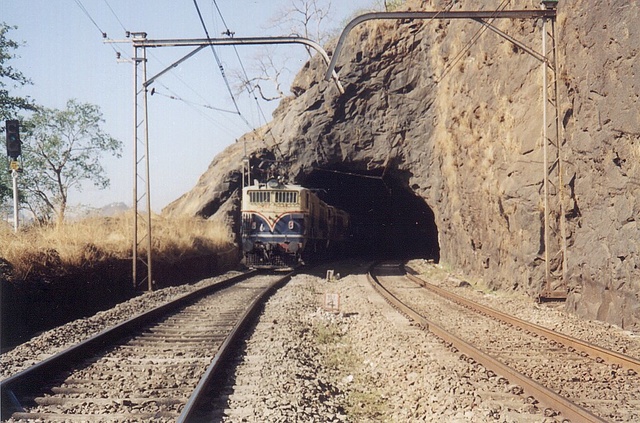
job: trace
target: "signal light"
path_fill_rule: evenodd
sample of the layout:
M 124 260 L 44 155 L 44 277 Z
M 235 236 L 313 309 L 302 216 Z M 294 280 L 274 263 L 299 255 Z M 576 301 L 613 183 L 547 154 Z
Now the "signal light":
M 7 155 L 13 159 L 17 159 L 21 154 L 20 127 L 19 120 L 5 120 L 6 130 L 6 139 Z

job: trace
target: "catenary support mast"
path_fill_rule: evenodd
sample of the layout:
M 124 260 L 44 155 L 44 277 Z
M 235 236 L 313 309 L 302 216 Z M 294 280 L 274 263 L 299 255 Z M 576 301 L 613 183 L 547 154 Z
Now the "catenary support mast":
M 315 49 L 329 65 L 329 57 L 325 50 L 315 41 L 302 37 L 271 37 L 186 39 L 148 40 L 146 32 L 131 32 L 130 39 L 122 40 L 108 40 L 107 43 L 133 43 L 134 85 L 134 104 L 133 121 L 134 125 L 133 142 L 134 167 L 133 196 L 134 218 L 132 256 L 132 275 L 134 288 L 146 280 L 149 292 L 153 289 L 152 268 L 152 249 L 150 193 L 149 150 L 147 96 L 149 86 L 158 78 L 210 45 L 257 45 L 280 44 L 301 44 Z M 147 80 L 147 68 L 146 49 L 162 47 L 188 47 L 195 45 L 195 49 L 154 76 Z M 344 90 L 336 75 L 333 71 L 331 75 L 338 90 L 342 94 Z M 142 276 L 139 271 L 139 266 L 145 266 L 148 272 L 139 284 L 138 279 Z M 146 257 L 142 257 L 139 253 L 142 243 L 146 244 Z M 140 205 L 146 199 L 146 213 L 142 213 Z M 142 66 L 142 78 L 138 77 L 140 63 Z M 143 106 L 142 115 L 138 110 L 141 102 Z M 140 135 L 140 127 L 143 131 L 142 139 Z
M 335 76 L 336 66 L 346 40 L 351 30 L 360 24 L 372 20 L 386 20 L 411 19 L 434 20 L 466 19 L 478 22 L 503 38 L 523 49 L 527 53 L 542 63 L 542 146 L 544 159 L 543 170 L 543 205 L 544 213 L 543 224 L 545 276 L 544 287 L 540 293 L 540 298 L 566 298 L 567 288 L 566 284 L 567 262 L 566 221 L 563 202 L 564 190 L 562 174 L 563 170 L 559 116 L 557 71 L 558 67 L 557 60 L 555 24 L 558 0 L 542 0 L 540 10 L 453 11 L 407 12 L 386 12 L 368 13 L 357 17 L 347 24 L 340 36 L 325 75 L 325 81 Z M 539 53 L 500 30 L 487 21 L 496 19 L 533 19 L 542 21 L 542 53 Z M 552 32 L 549 37 L 549 26 Z

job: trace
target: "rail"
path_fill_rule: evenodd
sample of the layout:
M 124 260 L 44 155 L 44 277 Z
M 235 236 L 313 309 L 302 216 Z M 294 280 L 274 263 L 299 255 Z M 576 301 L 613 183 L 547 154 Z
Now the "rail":
M 526 331 L 532 332 L 557 342 L 561 346 L 566 346 L 581 351 L 589 356 L 604 360 L 606 362 L 619 365 L 640 374 L 640 360 L 581 340 L 514 317 L 474 302 L 463 297 L 429 283 L 418 277 L 410 270 L 407 274 L 408 278 L 427 289 L 460 305 L 500 320 Z
M 198 404 L 206 394 L 212 380 L 219 376 L 223 368 L 224 361 L 229 355 L 232 350 L 233 345 L 237 343 L 241 338 L 245 330 L 249 325 L 257 317 L 260 310 L 260 305 L 279 288 L 287 282 L 295 272 L 289 272 L 265 290 L 253 301 L 226 339 L 213 359 L 178 418 L 176 423 L 183 423 L 189 421 L 194 415 L 197 409 Z
M 566 418 L 578 422 L 607 422 L 580 406 L 499 361 L 493 357 L 483 352 L 424 317 L 396 297 L 381 284 L 371 269 L 367 276 L 373 287 L 395 308 L 464 354 L 473 358 L 484 367 L 520 385 L 527 394 L 533 396 L 548 407 L 558 411 Z
M 4 420 L 10 418 L 13 413 L 24 411 L 18 399 L 19 396 L 31 391 L 30 387 L 43 386 L 45 382 L 66 369 L 111 345 L 118 340 L 147 325 L 165 315 L 189 304 L 200 297 L 217 292 L 249 278 L 258 275 L 258 271 L 250 271 L 186 294 L 170 302 L 143 313 L 87 339 L 27 369 L 0 382 L 0 390 L 2 401 L 2 410 L 0 418 Z M 264 290 L 245 312 L 228 335 L 198 384 L 195 391 L 191 396 L 183 412 L 193 409 L 193 405 L 198 399 L 202 390 L 206 384 L 219 368 L 219 363 L 228 353 L 229 349 L 247 326 L 251 318 L 255 316 L 262 301 L 289 279 L 293 273 L 289 273 L 280 278 Z

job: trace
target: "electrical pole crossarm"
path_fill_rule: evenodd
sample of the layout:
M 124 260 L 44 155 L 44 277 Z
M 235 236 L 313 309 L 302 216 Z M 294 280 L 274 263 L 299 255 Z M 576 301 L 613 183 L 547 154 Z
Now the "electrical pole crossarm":
M 327 53 L 321 45 L 310 39 L 302 37 L 288 36 L 277 36 L 273 37 L 251 37 L 217 38 L 177 39 L 160 39 L 156 40 L 143 38 L 136 38 L 124 40 L 109 40 L 104 42 L 109 43 L 132 43 L 135 48 L 180 47 L 199 47 L 181 59 L 175 62 L 159 74 L 155 76 L 148 81 L 147 86 L 159 76 L 200 51 L 203 47 L 211 45 L 259 45 L 282 44 L 302 44 L 312 48 L 318 52 L 322 57 L 328 66 L 330 63 L 330 59 Z M 327 80 L 333 78 L 340 93 L 344 94 L 344 89 L 338 78 L 336 72 L 331 71 Z
M 518 19 L 555 18 L 556 14 L 556 8 L 547 8 L 539 10 L 534 9 L 528 10 L 506 10 L 484 11 L 435 11 L 413 12 L 376 12 L 368 13 L 358 16 L 348 23 L 341 33 L 324 79 L 328 80 L 335 75 L 335 68 L 342 49 L 347 37 L 353 28 L 364 22 L 371 20 L 387 20 L 410 19 L 435 20 L 436 19 L 472 19 L 477 20 L 506 18 L 507 19 Z

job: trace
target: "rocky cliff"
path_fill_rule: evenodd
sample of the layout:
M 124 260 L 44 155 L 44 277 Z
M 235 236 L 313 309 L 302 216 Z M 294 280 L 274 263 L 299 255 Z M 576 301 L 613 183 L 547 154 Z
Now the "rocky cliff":
M 567 308 L 585 317 L 601 319 L 628 328 L 640 329 L 640 232 L 638 225 L 640 186 L 640 114 L 638 104 L 640 81 L 638 74 L 639 4 L 618 0 L 560 0 L 555 30 L 557 49 L 559 144 L 547 144 L 550 155 L 545 169 L 542 134 L 542 73 L 540 61 L 519 47 L 471 20 L 412 20 L 367 22 L 355 28 L 341 53 L 337 70 L 347 92 L 341 95 L 333 84 L 322 79 L 327 66 L 316 57 L 299 72 L 291 90 L 294 96 L 283 101 L 267 126 L 249 134 L 215 158 L 196 186 L 165 209 L 164 213 L 209 216 L 237 216 L 241 161 L 244 152 L 268 151 L 284 163 L 292 181 L 325 189 L 331 199 L 381 234 L 373 244 L 397 244 L 399 250 L 412 245 L 416 254 L 425 254 L 483 280 L 496 289 L 520 289 L 536 297 L 547 287 L 568 293 Z M 541 53 L 542 33 L 540 20 L 495 20 L 492 24 L 508 35 Z M 497 10 L 501 1 L 457 1 L 451 10 Z M 437 10 L 449 7 L 444 1 L 407 2 L 408 10 Z M 539 1 L 512 1 L 507 9 L 540 9 Z

